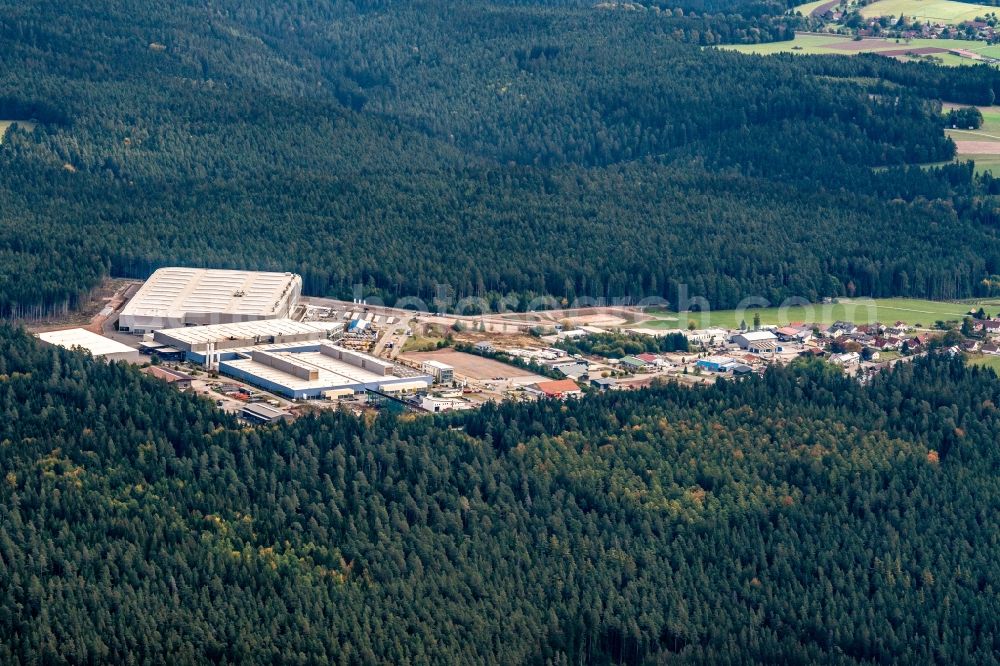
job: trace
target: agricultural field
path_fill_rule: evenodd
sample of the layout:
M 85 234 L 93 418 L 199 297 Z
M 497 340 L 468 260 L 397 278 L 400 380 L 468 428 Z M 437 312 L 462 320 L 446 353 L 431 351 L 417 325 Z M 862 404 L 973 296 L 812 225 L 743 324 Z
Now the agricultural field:
M 1000 107 L 978 107 L 983 116 L 983 124 L 978 130 L 947 129 L 946 133 L 955 141 L 957 149 L 956 161 L 973 160 L 976 165 L 976 172 L 990 171 L 995 174 L 1000 174 Z M 944 104 L 945 111 L 961 106 L 954 104 Z
M 792 8 L 792 12 L 797 12 L 804 16 L 808 16 L 815 10 L 824 5 L 828 4 L 831 0 L 815 0 Z
M 836 304 L 815 304 L 800 306 L 747 309 L 741 312 L 736 310 L 723 310 L 704 313 L 689 313 L 679 317 L 674 313 L 651 313 L 656 319 L 641 323 L 641 328 L 662 329 L 674 329 L 687 326 L 688 321 L 694 321 L 697 328 L 719 327 L 730 329 L 738 328 L 742 320 L 751 326 L 755 314 L 760 315 L 761 325 L 781 325 L 799 321 L 820 324 L 828 324 L 841 320 L 863 323 L 902 321 L 912 325 L 932 326 L 936 320 L 957 320 L 967 314 L 972 304 L 896 298 L 892 299 L 841 299 Z
M 1000 57 L 1000 47 L 974 41 L 949 39 L 917 39 L 905 40 L 874 38 L 858 40 L 842 35 L 807 33 L 797 33 L 794 40 L 759 44 L 728 45 L 719 47 L 752 54 L 767 55 L 778 53 L 796 53 L 806 55 L 854 55 L 860 53 L 876 53 L 905 60 L 911 60 L 924 58 L 933 59 L 941 64 L 951 66 L 974 65 L 980 62 L 973 55 Z M 959 51 L 969 55 L 958 55 Z M 979 11 L 984 8 L 975 6 Z
M 36 126 L 35 122 L 23 120 L 0 120 L 0 143 L 2 143 L 11 127 L 15 125 L 21 130 L 27 132 L 32 132 Z
M 1000 356 L 992 355 L 980 355 L 969 355 L 966 357 L 969 364 L 992 368 L 997 374 L 1000 374 Z
M 956 161 L 972 160 L 975 164 L 975 173 L 980 174 L 988 171 L 995 175 L 1000 176 L 1000 154 L 994 155 L 975 155 L 968 154 L 957 156 Z
M 878 0 L 860 9 L 861 16 L 868 18 L 875 18 L 883 16 L 892 16 L 897 17 L 901 15 L 917 19 L 923 22 L 937 23 L 949 25 L 955 25 L 967 21 L 971 21 L 988 13 L 996 11 L 995 7 L 984 6 L 950 0 Z

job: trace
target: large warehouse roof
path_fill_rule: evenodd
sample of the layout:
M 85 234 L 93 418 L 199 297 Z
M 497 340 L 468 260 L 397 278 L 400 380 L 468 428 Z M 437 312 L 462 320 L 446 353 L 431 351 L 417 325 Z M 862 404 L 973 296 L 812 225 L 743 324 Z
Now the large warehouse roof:
M 137 350 L 114 340 L 102 336 L 81 328 L 61 330 L 39 333 L 38 338 L 47 343 L 70 349 L 76 347 L 82 348 L 95 357 L 123 354 L 137 354 Z
M 300 322 L 289 319 L 272 319 L 256 321 L 165 329 L 156 332 L 155 337 L 164 340 L 168 339 L 172 342 L 185 344 L 194 347 L 205 344 L 233 340 L 240 341 L 250 346 L 258 339 L 267 341 L 276 338 L 282 338 L 290 336 L 305 336 L 321 339 L 332 330 L 340 330 L 344 325 L 340 323 Z
M 223 373 L 276 392 L 293 397 L 318 396 L 327 391 L 343 388 L 363 389 L 389 386 L 399 383 L 410 385 L 417 380 L 423 380 L 425 386 L 432 380 L 425 375 L 405 376 L 386 374 L 386 365 L 392 373 L 391 364 L 367 355 L 341 350 L 355 357 L 356 363 L 364 359 L 371 368 L 362 368 L 354 363 L 339 359 L 330 354 L 339 348 L 318 344 L 315 351 L 287 351 L 267 349 L 255 352 L 252 358 L 246 358 L 222 361 L 220 367 Z
M 214 313 L 231 320 L 245 320 L 285 316 L 290 293 L 296 298 L 301 288 L 301 278 L 296 274 L 186 268 L 161 268 L 152 275 L 123 309 L 121 319 L 127 321 L 144 318 L 156 318 L 172 321 L 184 321 L 188 313 Z

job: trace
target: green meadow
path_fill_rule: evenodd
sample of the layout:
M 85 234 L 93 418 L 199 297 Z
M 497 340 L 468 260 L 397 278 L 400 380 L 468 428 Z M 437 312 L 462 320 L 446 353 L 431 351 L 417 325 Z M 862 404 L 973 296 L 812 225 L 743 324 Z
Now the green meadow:
M 990 355 L 969 355 L 967 358 L 967 362 L 972 365 L 976 365 L 991 368 L 1000 376 L 1000 356 Z
M 21 130 L 27 132 L 32 132 L 36 126 L 36 123 L 32 121 L 20 120 L 0 120 L 0 143 L 2 143 L 5 136 L 12 126 L 16 125 Z
M 726 45 L 717 47 L 753 54 L 764 55 L 779 53 L 794 53 L 806 55 L 854 55 L 860 53 L 878 53 L 884 51 L 897 51 L 902 49 L 935 48 L 960 50 L 977 53 L 985 56 L 1000 57 L 1000 46 L 988 45 L 984 42 L 952 39 L 917 39 L 905 40 L 870 38 L 858 42 L 849 36 L 829 34 L 797 33 L 794 40 L 757 44 Z M 972 65 L 979 64 L 980 61 L 950 53 L 935 53 L 927 56 L 895 56 L 905 60 L 923 58 L 932 59 L 944 65 L 953 66 Z
M 689 321 L 694 321 L 697 328 L 717 327 L 731 329 L 738 328 L 743 320 L 748 326 L 753 324 L 754 316 L 759 315 L 761 325 L 783 325 L 793 322 L 803 322 L 819 324 L 830 324 L 839 320 L 851 321 L 858 324 L 879 322 L 888 323 L 902 321 L 912 325 L 932 326 L 938 320 L 958 320 L 968 313 L 973 304 L 912 299 L 893 298 L 889 299 L 839 299 L 838 303 L 799 305 L 784 307 L 750 308 L 743 310 L 724 310 L 708 312 L 672 313 L 667 312 L 649 313 L 655 319 L 639 324 L 643 328 L 670 329 L 687 327 Z M 992 314 L 988 303 L 985 308 Z
M 950 0 L 879 0 L 860 8 L 861 15 L 866 18 L 876 18 L 884 16 L 904 16 L 926 22 L 954 25 L 973 20 L 995 10 L 997 8 Z

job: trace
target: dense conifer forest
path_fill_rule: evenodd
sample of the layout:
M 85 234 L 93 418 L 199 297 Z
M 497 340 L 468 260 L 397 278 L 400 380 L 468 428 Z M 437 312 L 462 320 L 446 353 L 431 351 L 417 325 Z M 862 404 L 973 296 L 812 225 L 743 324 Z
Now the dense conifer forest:
M 492 404 L 460 415 L 358 417 L 337 410 L 255 429 L 130 367 L 39 344 L 18 328 L 0 327 L 0 663 L 491 663 L 495 664 L 830 663 L 990 664 L 999 662 L 1000 378 L 945 356 L 916 359 L 861 384 L 817 360 L 695 390 L 670 384 L 561 402 Z M 757 57 L 716 50 L 714 44 L 790 39 L 800 22 L 781 0 L 694 0 L 596 4 L 581 0 L 440 1 L 0 0 L 0 120 L 33 121 L 7 133 L 0 148 L 0 318 L 33 318 L 72 308 L 106 276 L 144 277 L 157 267 L 175 264 L 297 271 L 311 294 L 347 296 L 360 283 L 369 297 L 432 296 L 446 282 L 457 296 L 664 297 L 676 303 L 681 287 L 721 308 L 747 297 L 902 295 L 953 299 L 1000 290 L 1000 182 L 952 159 L 955 145 L 942 134 L 941 101 L 990 106 L 1000 88 L 999 70 L 988 67 L 943 68 L 876 57 Z M 608 336 L 577 350 L 618 355 L 649 348 L 628 337 Z M 673 336 L 656 349 L 682 347 Z
M 143 278 L 157 267 L 173 264 L 300 271 L 309 294 L 346 296 L 360 283 L 371 297 L 434 296 L 437 283 L 449 284 L 457 296 L 664 297 L 676 304 L 681 283 L 719 309 L 748 296 L 817 298 L 847 294 L 949 298 L 994 293 L 1000 284 L 996 183 L 974 178 L 970 166 L 919 169 L 907 165 L 948 161 L 955 147 L 942 133 L 938 99 L 968 104 L 992 104 L 1000 75 L 989 66 L 950 68 L 871 57 L 757 57 L 716 50 L 711 44 L 791 39 L 795 18 L 781 16 L 782 3 L 684 2 L 621 6 L 573 2 L 245 2 L 50 2 L 6 0 L 0 7 L 0 119 L 35 119 L 35 130 L 10 132 L 0 149 L 0 316 L 32 317 L 72 307 L 105 275 Z
M 693 390 L 672 385 L 575 401 L 493 406 L 454 417 L 359 418 L 336 412 L 274 427 L 243 428 L 204 399 L 182 394 L 127 367 L 36 344 L 25 334 L 2 328 L 0 348 L 0 661 L 7 663 L 612 663 L 639 664 L 677 658 L 683 663 L 996 663 L 1000 650 L 998 530 L 1000 382 L 994 373 L 939 356 L 900 365 L 864 386 L 819 362 L 771 370 L 764 376 Z

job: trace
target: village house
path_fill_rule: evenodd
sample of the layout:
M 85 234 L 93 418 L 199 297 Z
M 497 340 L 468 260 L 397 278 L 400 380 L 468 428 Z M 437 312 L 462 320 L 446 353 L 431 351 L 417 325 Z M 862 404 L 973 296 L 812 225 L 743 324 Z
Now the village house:
M 977 323 L 974 328 L 988 334 L 993 334 L 1000 333 L 1000 319 L 988 319 Z
M 844 366 L 851 366 L 858 365 L 861 359 L 860 355 L 856 352 L 848 352 L 841 354 L 835 354 L 830 356 L 829 361 L 834 364 Z

